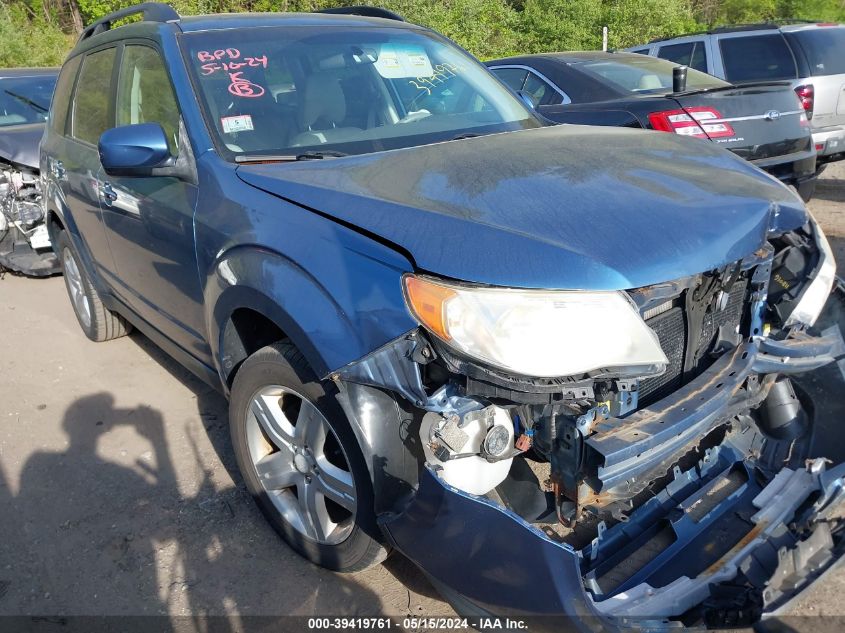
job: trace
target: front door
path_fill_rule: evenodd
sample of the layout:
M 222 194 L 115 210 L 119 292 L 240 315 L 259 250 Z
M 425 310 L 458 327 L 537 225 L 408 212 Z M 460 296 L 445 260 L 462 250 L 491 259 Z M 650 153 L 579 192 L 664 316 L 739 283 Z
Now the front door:
M 205 360 L 210 355 L 203 334 L 202 296 L 194 248 L 193 217 L 197 196 L 197 186 L 185 179 L 168 176 L 128 177 L 107 175 L 102 170 L 99 175 L 101 196 L 100 202 L 109 243 L 115 255 L 118 279 L 116 292 L 129 307 L 163 334 L 198 359 Z M 154 122 L 160 124 L 168 137 L 171 153 L 174 157 L 185 151 L 186 135 L 180 135 L 181 117 L 176 98 L 163 60 L 157 49 L 144 44 L 127 44 L 124 48 L 117 80 L 115 103 L 115 121 L 117 126 Z

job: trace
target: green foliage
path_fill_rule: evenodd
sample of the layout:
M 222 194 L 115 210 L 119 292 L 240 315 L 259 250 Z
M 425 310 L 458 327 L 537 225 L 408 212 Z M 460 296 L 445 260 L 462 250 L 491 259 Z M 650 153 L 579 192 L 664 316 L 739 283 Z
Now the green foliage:
M 170 3 L 181 13 L 309 11 L 332 6 L 366 4 L 388 8 L 405 16 L 409 21 L 430 27 L 448 36 L 482 59 L 521 53 L 601 48 L 603 26 L 609 27 L 609 47 L 622 48 L 644 43 L 656 37 L 679 35 L 717 25 L 794 18 L 845 21 L 845 0 L 382 0 L 174 0 Z M 58 64 L 71 46 L 80 23 L 88 23 L 116 9 L 134 4 L 136 0 L 0 0 L 0 66 Z
M 27 3 L 21 2 L 14 3 L 0 2 L 0 67 L 56 66 L 61 64 L 74 39 L 59 28 L 55 23 L 49 22 L 42 14 L 35 12 Z
M 602 3 L 596 0 L 525 0 L 520 27 L 524 44 L 523 51 L 528 53 L 599 48 L 601 44 L 601 33 L 603 8 Z
M 688 0 L 609 0 L 604 3 L 602 21 L 609 29 L 609 48 L 621 48 L 638 45 L 659 37 L 668 37 L 697 30 L 700 26 L 694 17 Z

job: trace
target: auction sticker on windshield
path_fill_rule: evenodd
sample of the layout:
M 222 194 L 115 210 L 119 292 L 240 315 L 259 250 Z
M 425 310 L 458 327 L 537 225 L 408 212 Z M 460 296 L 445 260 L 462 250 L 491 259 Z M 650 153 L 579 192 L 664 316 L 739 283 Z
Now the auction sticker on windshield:
M 221 120 L 222 128 L 224 133 L 233 133 L 245 131 L 250 131 L 254 129 L 251 116 L 249 115 L 237 115 L 235 116 L 222 117 Z
M 379 74 L 386 79 L 390 79 L 431 76 L 434 72 L 430 59 L 422 47 L 397 47 L 393 45 L 386 44 L 381 46 L 380 52 L 375 66 Z

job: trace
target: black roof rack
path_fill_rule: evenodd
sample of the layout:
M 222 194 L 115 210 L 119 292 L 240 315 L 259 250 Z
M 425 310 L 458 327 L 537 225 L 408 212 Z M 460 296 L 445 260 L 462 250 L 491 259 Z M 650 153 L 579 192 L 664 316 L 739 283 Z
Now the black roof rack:
M 405 20 L 402 16 L 385 8 L 368 6 L 350 6 L 348 7 L 342 7 L 322 9 L 317 13 L 332 14 L 355 15 L 367 17 L 381 18 L 405 22 Z
M 690 36 L 728 33 L 749 31 L 766 30 L 772 30 L 777 29 L 783 26 L 799 24 L 813 24 L 824 22 L 823 20 L 791 19 L 784 19 L 765 22 L 714 27 L 708 30 L 689 33 L 679 35 L 656 38 L 648 43 L 655 43 Z
M 108 14 L 85 28 L 82 32 L 79 39 L 80 42 L 88 38 L 111 29 L 113 22 L 142 13 L 142 19 L 146 21 L 159 22 L 167 22 L 181 19 L 179 15 L 169 4 L 153 2 L 145 2 Z

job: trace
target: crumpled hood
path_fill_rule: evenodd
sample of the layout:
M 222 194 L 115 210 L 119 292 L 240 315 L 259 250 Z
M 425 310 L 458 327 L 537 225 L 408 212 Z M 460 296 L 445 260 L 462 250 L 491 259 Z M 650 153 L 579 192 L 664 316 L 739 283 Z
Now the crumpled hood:
M 808 217 L 799 197 L 774 179 L 714 144 L 664 133 L 580 126 L 560 126 L 467 139 L 361 156 L 239 167 L 238 174 L 246 183 L 368 232 L 404 250 L 420 270 L 471 282 L 518 287 L 608 290 L 641 287 L 721 267 L 754 252 L 766 239 L 767 231 L 783 231 L 803 225 Z
M 38 148 L 46 124 L 39 123 L 4 127 L 0 127 L 0 158 L 16 164 L 38 170 L 39 166 Z

